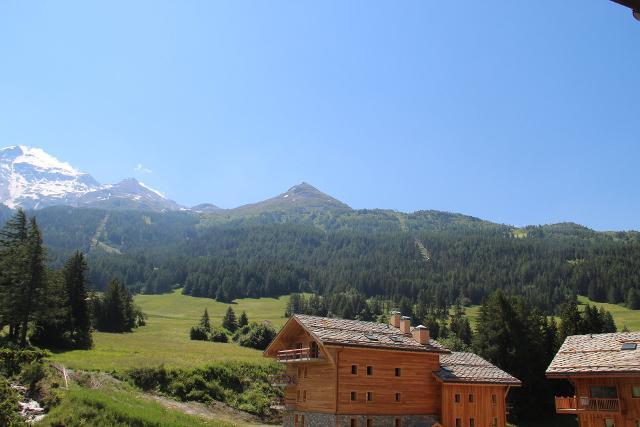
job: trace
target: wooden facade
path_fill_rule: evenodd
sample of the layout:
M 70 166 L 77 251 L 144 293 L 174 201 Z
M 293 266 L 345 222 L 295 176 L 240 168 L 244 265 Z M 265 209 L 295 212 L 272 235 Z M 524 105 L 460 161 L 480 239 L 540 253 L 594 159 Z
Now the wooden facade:
M 438 419 L 442 427 L 506 427 L 505 400 L 509 386 L 498 384 L 480 384 L 448 383 L 434 374 L 441 370 L 440 356 L 449 350 L 427 351 L 411 351 L 389 348 L 377 348 L 325 342 L 314 336 L 295 320 L 288 322 L 269 348 L 265 352 L 265 356 L 273 357 L 282 362 L 285 368 L 285 380 L 279 377 L 279 381 L 284 387 L 285 400 L 281 404 L 282 408 L 295 416 L 294 426 L 299 426 L 309 419 L 309 414 L 332 414 L 338 419 L 346 419 L 360 426 L 359 417 L 364 417 L 364 425 L 369 425 L 369 417 L 387 417 L 393 425 L 402 425 L 403 417 L 410 416 L 436 420 L 425 425 L 435 425 Z M 456 402 L 456 394 L 461 395 L 460 402 Z M 469 403 L 469 395 L 474 397 Z
M 620 333 L 577 335 L 567 337 L 546 372 L 548 378 L 567 380 L 572 384 L 574 391 L 573 396 L 558 396 L 555 400 L 557 414 L 566 414 L 576 417 L 581 427 L 640 427 L 640 332 L 624 332 Z
M 600 376 L 569 378 L 576 392 L 574 396 L 556 398 L 556 409 L 557 413 L 577 416 L 581 427 L 640 427 L 640 375 L 634 376 L 618 377 Z
M 506 427 L 506 397 L 510 386 L 486 384 L 450 383 L 442 385 L 442 426 L 463 427 L 471 426 Z

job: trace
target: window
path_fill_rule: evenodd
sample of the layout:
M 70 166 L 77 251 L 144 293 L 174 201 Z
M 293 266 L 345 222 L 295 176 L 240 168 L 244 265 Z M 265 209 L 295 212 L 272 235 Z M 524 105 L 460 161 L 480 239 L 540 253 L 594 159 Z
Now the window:
M 300 421 L 301 420 L 300 426 L 303 427 L 304 427 L 305 423 L 305 415 L 301 415 Z
M 401 393 L 397 392 L 395 394 L 395 400 L 396 402 L 400 402 L 401 400 Z
M 299 422 L 299 418 L 298 414 L 295 414 L 294 417 L 294 424 L 297 426 Z
M 298 367 L 297 372 L 297 374 L 298 378 L 302 378 L 303 376 L 303 369 L 302 367 Z
M 605 419 L 605 427 L 615 427 L 615 420 L 613 419 Z
M 368 418 L 367 420 L 366 418 L 366 427 L 373 427 L 373 420 Z
M 353 391 L 350 394 L 350 400 L 353 401 L 357 401 L 357 392 Z
M 590 392 L 591 390 L 591 398 L 607 398 L 614 399 L 618 397 L 616 387 L 606 386 L 592 386 Z
M 498 427 L 498 419 L 497 417 L 493 417 L 492 422 L 492 427 Z
M 305 389 L 303 392 L 303 402 L 306 402 L 307 396 L 307 392 Z
M 640 387 L 639 385 L 635 385 L 633 386 L 632 387 L 632 397 L 635 398 L 640 398 Z
M 399 418 L 395 418 L 394 425 L 394 427 L 401 427 L 401 419 Z
M 475 399 L 475 398 L 474 394 L 470 394 L 469 393 L 468 398 L 469 403 L 474 403 Z
M 372 402 L 373 400 L 373 392 L 370 392 L 370 391 L 366 393 L 366 398 L 367 402 Z
M 301 393 L 299 389 L 297 392 L 297 396 L 296 401 L 299 402 L 300 402 Z
M 461 401 L 461 395 L 459 394 L 455 394 L 455 401 L 456 403 L 460 403 Z
M 368 376 L 372 376 L 373 374 L 373 366 L 367 366 L 367 374 Z
M 497 404 L 497 396 L 496 394 L 492 394 L 491 397 L 491 401 L 493 406 L 496 406 Z
M 456 419 L 455 423 L 456 427 L 462 427 L 462 422 L 461 418 L 456 418 Z
M 357 427 L 357 420 L 355 418 L 351 418 L 350 421 L 350 427 Z
M 396 377 L 400 377 L 401 375 L 401 368 L 395 368 L 395 375 Z
M 308 370 L 306 366 L 304 368 L 304 378 L 307 378 L 308 376 Z
M 469 421 L 469 427 L 475 427 L 475 420 L 474 418 L 470 418 Z
M 358 366 L 356 365 L 351 365 L 351 374 L 353 375 L 357 375 L 358 371 Z

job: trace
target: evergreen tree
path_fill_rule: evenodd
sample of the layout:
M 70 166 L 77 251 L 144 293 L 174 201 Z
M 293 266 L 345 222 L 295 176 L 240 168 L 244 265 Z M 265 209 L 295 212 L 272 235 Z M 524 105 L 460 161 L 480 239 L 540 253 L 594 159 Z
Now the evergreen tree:
M 16 303 L 22 300 L 23 289 L 28 279 L 29 261 L 27 240 L 28 236 L 26 213 L 20 208 L 12 218 L 8 221 L 0 232 L 0 326 L 9 325 L 9 339 L 18 340 L 21 317 L 21 305 Z
M 230 305 L 223 319 L 222 326 L 231 332 L 235 332 L 238 328 L 238 325 L 235 314 L 235 313 Z
M 102 331 L 113 332 L 126 332 L 130 331 L 136 326 L 139 315 L 138 310 L 134 307 L 131 295 L 127 289 L 118 279 L 113 279 L 108 287 L 102 299 L 98 301 L 97 329 Z
M 27 238 L 28 274 L 25 281 L 23 282 L 20 296 L 17 302 L 18 311 L 20 316 L 20 331 L 18 343 L 21 347 L 26 347 L 27 343 L 27 334 L 29 322 L 32 321 L 37 313 L 38 305 L 41 300 L 42 295 L 45 284 L 45 269 L 44 262 L 45 254 L 42 245 L 42 238 L 35 218 L 31 218 Z
M 203 329 L 207 333 L 211 332 L 211 328 L 210 319 L 206 307 L 200 321 L 200 325 Z
M 241 328 L 248 325 L 249 324 L 248 315 L 247 317 L 246 311 L 243 311 L 240 316 L 238 323 L 238 326 Z
M 579 311 L 575 300 L 572 300 L 562 306 L 560 316 L 560 340 L 563 341 L 568 336 L 581 334 L 583 329 L 582 324 L 582 317 Z
M 69 328 L 74 347 L 79 348 L 90 348 L 92 344 L 91 331 L 91 318 L 88 303 L 88 283 L 86 275 L 88 268 L 85 257 L 80 251 L 76 251 L 67 261 L 63 269 L 64 285 L 68 296 L 69 310 Z

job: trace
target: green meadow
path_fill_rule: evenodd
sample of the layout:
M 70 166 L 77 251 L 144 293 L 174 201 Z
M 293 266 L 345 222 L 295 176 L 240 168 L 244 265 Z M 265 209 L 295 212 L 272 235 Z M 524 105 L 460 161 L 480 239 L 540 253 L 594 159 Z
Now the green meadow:
M 579 296 L 578 300 L 581 305 L 587 304 L 595 305 L 599 308 L 602 307 L 611 313 L 618 330 L 621 331 L 626 326 L 631 331 L 640 331 L 640 310 L 632 310 L 621 305 L 595 302 L 584 296 Z
M 239 299 L 228 305 L 211 299 L 186 296 L 177 290 L 172 293 L 160 295 L 137 295 L 135 301 L 147 316 L 147 324 L 129 333 L 94 333 L 94 347 L 90 350 L 78 350 L 55 353 L 51 359 L 73 369 L 111 371 L 122 371 L 132 367 L 157 366 L 162 364 L 169 368 L 180 367 L 192 368 L 206 365 L 212 362 L 222 360 L 263 362 L 268 363 L 260 351 L 239 346 L 233 343 L 218 343 L 189 340 L 189 329 L 198 322 L 206 307 L 214 325 L 219 325 L 228 307 L 232 307 L 238 316 L 243 310 L 247 312 L 250 321 L 269 321 L 277 330 L 283 325 L 286 319 L 284 315 L 288 297 L 251 299 Z

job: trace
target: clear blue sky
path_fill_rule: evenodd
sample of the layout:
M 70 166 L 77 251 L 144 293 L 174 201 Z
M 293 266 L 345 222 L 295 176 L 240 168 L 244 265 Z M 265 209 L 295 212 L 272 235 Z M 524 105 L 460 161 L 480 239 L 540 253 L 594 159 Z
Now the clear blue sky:
M 207 201 L 228 208 L 270 197 L 303 180 L 357 208 L 432 209 L 454 211 L 515 225 L 573 221 L 599 229 L 640 229 L 640 26 L 626 9 L 607 0 L 475 1 L 227 1 L 180 1 L 28 2 L 15 0 L 0 2 L 0 146 L 23 144 L 42 148 L 107 184 L 132 175 L 186 206 Z M 152 173 L 134 170 L 139 163 Z

